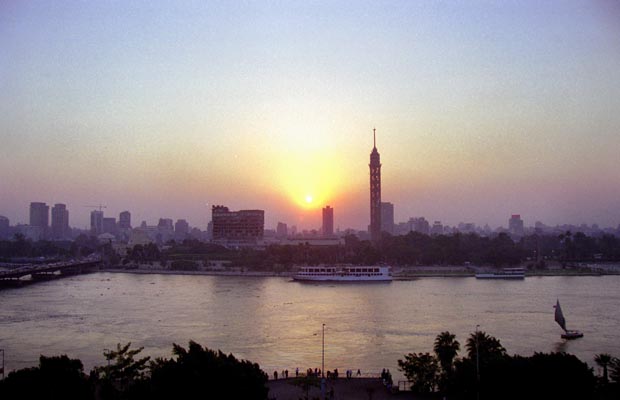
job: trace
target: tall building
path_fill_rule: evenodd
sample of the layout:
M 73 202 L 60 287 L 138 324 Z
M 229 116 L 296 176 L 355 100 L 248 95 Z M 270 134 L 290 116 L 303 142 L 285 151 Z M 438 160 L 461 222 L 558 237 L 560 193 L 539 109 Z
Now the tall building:
M 511 234 L 517 236 L 523 236 L 524 232 L 524 223 L 519 214 L 513 214 L 509 220 L 508 225 L 508 229 L 510 233 Z
M 380 155 L 377 150 L 376 145 L 376 129 L 373 129 L 373 148 L 371 153 L 369 166 L 370 170 L 370 230 L 371 240 L 374 242 L 379 242 L 381 235 L 381 170 Z
M 323 236 L 333 236 L 334 232 L 334 209 L 328 205 L 322 209 L 322 222 L 323 220 L 322 230 Z
M 410 218 L 409 223 L 410 227 L 410 231 L 418 232 L 427 235 L 429 235 L 431 231 L 430 223 L 423 217 L 418 217 L 416 218 Z M 443 230 L 443 227 L 440 229 Z
M 157 227 L 157 232 L 158 243 L 163 243 L 168 241 L 174 238 L 174 224 L 172 219 L 168 218 L 160 218 Z
M 174 230 L 173 220 L 169 218 L 160 218 L 158 224 L 158 228 L 167 232 L 173 232 Z
M 281 238 L 286 238 L 288 235 L 288 229 L 287 224 L 282 222 L 278 222 L 276 230 L 276 237 Z
M 103 211 L 99 210 L 92 210 L 90 216 L 90 222 L 91 234 L 98 235 L 102 234 L 104 232 L 103 229 L 103 223 L 104 215 Z
M 213 239 L 215 241 L 236 242 L 242 244 L 256 243 L 256 241 L 263 238 L 264 228 L 264 210 L 250 210 L 230 211 L 226 206 L 217 205 L 212 207 Z
M 51 211 L 51 221 L 52 239 L 66 239 L 69 235 L 69 213 L 67 209 L 65 204 L 58 203 L 54 205 Z
M 189 232 L 189 226 L 188 222 L 184 219 L 178 219 L 175 224 L 174 227 L 175 234 L 182 235 L 187 235 Z
M 444 228 L 441 222 L 442 221 L 434 221 L 433 225 L 431 229 L 431 235 L 439 235 L 443 234 Z
M 175 222 L 174 229 L 174 239 L 177 241 L 181 242 L 186 239 L 187 239 L 188 236 L 190 231 L 189 227 L 189 223 L 184 219 L 179 219 Z
M 121 229 L 131 229 L 131 215 L 129 211 L 124 211 L 119 214 L 119 218 L 118 227 Z
M 30 217 L 29 226 L 27 237 L 33 240 L 40 240 L 44 239 L 48 236 L 49 220 L 49 207 L 46 203 L 38 202 L 30 202 Z
M 0 216 L 0 238 L 5 238 L 9 236 L 10 228 L 10 223 L 8 218 L 4 216 Z
M 49 207 L 46 203 L 38 202 L 30 202 L 30 218 L 29 225 L 32 226 L 41 227 L 45 229 L 49 228 Z
M 389 202 L 381 202 L 381 231 L 387 232 L 393 235 L 394 231 L 394 205 Z

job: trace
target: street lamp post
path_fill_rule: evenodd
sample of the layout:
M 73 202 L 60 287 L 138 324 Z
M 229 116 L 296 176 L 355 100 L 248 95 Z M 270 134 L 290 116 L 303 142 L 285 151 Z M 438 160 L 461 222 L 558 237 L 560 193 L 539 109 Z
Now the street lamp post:
M 324 355 L 325 343 L 325 334 L 324 336 L 325 330 L 325 324 L 322 324 L 322 371 L 321 376 L 324 377 L 325 375 L 325 365 L 324 363 L 325 359 Z
M 477 391 L 477 399 L 479 399 L 479 387 L 480 383 L 479 362 L 479 338 L 478 331 L 479 325 L 476 325 L 475 337 L 476 347 L 476 369 L 477 387 L 476 385 Z
M 5 375 L 4 368 L 5 370 L 5 351 L 4 349 L 0 349 L 0 352 L 2 352 L 2 363 L 0 368 L 0 372 L 2 376 L 2 380 L 4 379 Z

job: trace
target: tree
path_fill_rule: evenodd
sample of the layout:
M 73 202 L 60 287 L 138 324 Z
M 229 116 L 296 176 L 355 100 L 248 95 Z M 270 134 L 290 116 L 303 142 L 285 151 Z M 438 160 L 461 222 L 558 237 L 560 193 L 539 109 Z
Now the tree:
M 466 346 L 468 353 L 468 357 L 472 360 L 476 361 L 477 357 L 479 358 L 479 363 L 482 364 L 492 360 L 499 359 L 506 357 L 506 350 L 501 344 L 499 340 L 494 337 L 489 335 L 482 331 L 478 331 L 471 334 L 467 341 Z
M 398 360 L 399 370 L 403 371 L 405 376 L 412 384 L 412 390 L 419 393 L 429 393 L 434 391 L 437 383 L 438 371 L 439 369 L 437 359 L 429 353 L 410 353 L 405 356 L 405 360 Z
M 254 400 L 266 400 L 268 391 L 265 385 L 267 381 L 267 376 L 257 364 L 244 360 L 237 360 L 232 354 L 227 355 L 220 351 L 211 350 L 190 340 L 188 350 L 173 343 L 173 354 L 177 357 L 170 359 L 159 358 L 150 364 L 151 372 L 151 398 L 158 399 L 178 398 L 183 399 L 224 398 Z
M 134 350 L 130 350 L 131 342 L 123 346 L 118 343 L 116 351 L 110 350 L 103 353 L 109 365 L 94 368 L 91 373 L 91 377 L 98 385 L 101 392 L 100 396 L 104 398 L 132 397 L 131 393 L 143 390 L 146 384 L 148 363 L 151 357 L 146 357 L 136 360 L 134 357 L 142 351 L 143 347 Z
M 615 357 L 610 361 L 609 366 L 610 374 L 611 381 L 617 383 L 615 384 L 620 384 L 620 358 Z
M 38 367 L 28 368 L 11 372 L 0 384 L 0 399 L 48 399 L 79 400 L 93 398 L 86 376 L 83 372 L 83 363 L 77 359 L 71 359 L 64 355 L 52 357 L 40 356 Z
M 445 390 L 452 374 L 453 370 L 453 362 L 460 348 L 460 343 L 456 340 L 456 336 L 447 331 L 443 331 L 437 336 L 434 343 L 434 351 L 441 367 L 442 371 L 442 376 L 440 380 L 440 385 L 443 391 Z
M 595 356 L 594 360 L 597 365 L 603 369 L 603 382 L 606 383 L 608 382 L 608 367 L 612 360 L 612 356 L 606 353 L 600 353 Z
M 434 343 L 434 351 L 444 372 L 449 373 L 452 369 L 454 359 L 460 349 L 460 343 L 456 340 L 456 336 L 447 331 L 444 331 L 437 336 Z

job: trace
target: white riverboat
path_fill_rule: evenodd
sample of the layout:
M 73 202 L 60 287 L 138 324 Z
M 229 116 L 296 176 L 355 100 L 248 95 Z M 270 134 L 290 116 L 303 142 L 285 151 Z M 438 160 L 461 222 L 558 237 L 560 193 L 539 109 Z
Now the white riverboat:
M 516 267 L 514 268 L 505 268 L 500 271 L 478 273 L 474 276 L 478 279 L 525 279 L 525 268 Z
M 322 265 L 320 266 L 307 266 L 301 267 L 297 273 L 293 277 L 294 280 L 301 281 L 326 282 L 387 282 L 392 281 L 392 277 L 390 267 L 384 266 L 362 266 L 340 265 Z

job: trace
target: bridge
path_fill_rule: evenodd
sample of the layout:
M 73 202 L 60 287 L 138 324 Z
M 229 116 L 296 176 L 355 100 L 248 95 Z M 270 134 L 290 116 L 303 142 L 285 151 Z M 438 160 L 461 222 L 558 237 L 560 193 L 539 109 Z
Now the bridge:
M 90 256 L 86 258 L 46 264 L 38 264 L 26 265 L 0 271 L 0 288 L 21 286 L 39 281 L 56 279 L 68 276 L 92 272 L 98 270 L 101 262 L 100 256 Z

